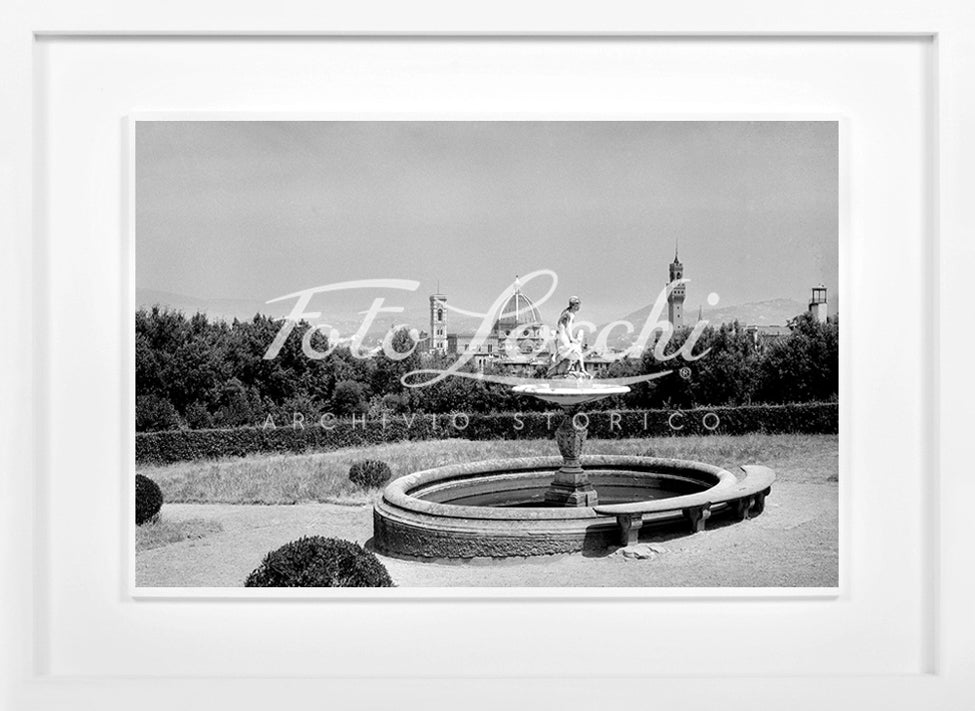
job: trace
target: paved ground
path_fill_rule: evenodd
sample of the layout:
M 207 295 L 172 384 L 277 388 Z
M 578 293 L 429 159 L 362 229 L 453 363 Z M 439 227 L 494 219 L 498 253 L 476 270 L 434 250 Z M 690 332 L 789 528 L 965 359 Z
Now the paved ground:
M 748 587 L 783 586 L 817 587 L 838 585 L 838 501 L 836 481 L 777 482 L 761 517 L 733 525 L 717 526 L 701 534 L 659 540 L 660 555 L 643 561 L 609 554 L 596 556 L 579 554 L 520 559 L 431 563 L 380 557 L 398 586 L 615 586 L 725 586 Z M 224 527 L 222 532 L 137 553 L 137 585 L 154 587 L 203 586 L 240 586 L 266 552 L 303 535 L 335 536 L 366 544 L 372 534 L 372 507 L 311 504 L 284 506 L 166 504 L 162 513 L 168 520 L 213 519 Z

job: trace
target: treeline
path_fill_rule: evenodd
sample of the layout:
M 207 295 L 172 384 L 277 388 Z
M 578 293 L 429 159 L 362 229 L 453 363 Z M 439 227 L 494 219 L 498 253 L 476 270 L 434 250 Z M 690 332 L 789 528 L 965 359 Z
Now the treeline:
M 423 357 L 414 353 L 399 361 L 380 353 L 370 358 L 354 358 L 348 347 L 336 347 L 324 359 L 309 359 L 302 350 L 302 339 L 310 326 L 304 322 L 295 327 L 274 360 L 262 358 L 282 325 L 261 314 L 248 321 L 211 321 L 201 313 L 188 317 L 177 311 L 154 308 L 136 313 L 136 426 L 138 431 L 223 428 L 262 425 L 270 415 L 276 422 L 290 422 L 297 411 L 313 422 L 327 412 L 339 417 L 356 413 L 376 416 L 382 413 L 470 413 L 527 412 L 547 409 L 543 402 L 513 394 L 508 387 L 453 376 L 433 385 L 420 388 L 403 387 L 401 375 L 419 368 L 447 368 L 454 357 Z M 703 358 L 686 364 L 681 358 L 658 363 L 650 349 L 640 358 L 613 363 L 602 377 L 621 377 L 688 368 L 634 387 L 630 393 L 594 403 L 591 409 L 687 409 L 697 407 L 835 401 L 838 387 L 838 325 L 835 320 L 822 324 L 805 314 L 790 322 L 790 334 L 762 345 L 736 323 L 706 328 L 693 352 L 711 351 Z M 393 345 L 399 353 L 408 350 L 413 343 L 404 331 L 393 337 Z M 309 340 L 319 353 L 328 350 L 327 338 L 317 331 Z M 666 352 L 672 353 L 682 346 L 689 334 L 682 332 L 673 336 Z M 509 375 L 510 371 L 500 369 L 486 372 Z

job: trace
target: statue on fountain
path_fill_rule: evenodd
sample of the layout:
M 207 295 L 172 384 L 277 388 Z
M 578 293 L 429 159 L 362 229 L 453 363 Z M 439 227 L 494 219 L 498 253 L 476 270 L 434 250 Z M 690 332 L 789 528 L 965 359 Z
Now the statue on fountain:
M 575 314 L 581 307 L 581 300 L 576 296 L 571 296 L 567 307 L 562 312 L 558 320 L 554 343 L 554 351 L 551 364 L 546 373 L 546 378 L 592 379 L 593 377 L 586 369 L 584 360 L 583 341 L 573 332 L 573 325 Z
M 564 462 L 545 493 L 544 500 L 548 505 L 567 506 L 595 506 L 598 502 L 598 496 L 580 462 L 588 428 L 588 417 L 579 411 L 582 404 L 629 392 L 629 386 L 619 383 L 597 381 L 586 368 L 582 339 L 573 332 L 574 317 L 581 307 L 581 300 L 574 295 L 559 317 L 551 364 L 543 380 L 518 384 L 513 387 L 514 392 L 529 395 L 561 407 L 564 414 L 554 436 Z

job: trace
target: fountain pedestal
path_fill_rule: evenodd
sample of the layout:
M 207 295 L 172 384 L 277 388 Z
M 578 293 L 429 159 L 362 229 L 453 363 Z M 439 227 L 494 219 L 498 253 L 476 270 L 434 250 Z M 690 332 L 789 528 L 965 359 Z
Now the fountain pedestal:
M 517 385 L 512 390 L 517 393 L 529 395 L 561 407 L 564 414 L 555 434 L 555 439 L 563 459 L 563 465 L 556 473 L 544 496 L 545 503 L 569 507 L 590 507 L 598 504 L 597 493 L 580 463 L 580 459 L 588 428 L 588 417 L 577 417 L 582 405 L 611 396 L 629 392 L 629 386 L 565 379 L 542 381 Z
M 581 408 L 577 405 L 563 407 L 564 415 L 554 436 L 563 459 L 563 465 L 556 473 L 544 497 L 546 503 L 565 506 L 584 507 L 597 505 L 598 501 L 597 493 L 580 463 L 580 459 L 588 430 L 588 417 L 585 421 L 585 426 L 581 426 L 581 420 L 575 416 Z

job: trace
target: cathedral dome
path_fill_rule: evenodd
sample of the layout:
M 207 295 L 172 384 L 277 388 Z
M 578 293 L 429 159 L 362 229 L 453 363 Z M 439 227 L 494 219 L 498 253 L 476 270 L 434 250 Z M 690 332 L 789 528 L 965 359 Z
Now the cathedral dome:
M 533 301 L 521 291 L 520 282 L 516 279 L 514 292 L 505 303 L 498 315 L 496 323 L 496 329 L 502 337 L 519 325 L 541 323 L 541 317 Z

